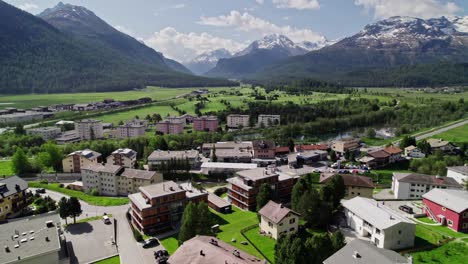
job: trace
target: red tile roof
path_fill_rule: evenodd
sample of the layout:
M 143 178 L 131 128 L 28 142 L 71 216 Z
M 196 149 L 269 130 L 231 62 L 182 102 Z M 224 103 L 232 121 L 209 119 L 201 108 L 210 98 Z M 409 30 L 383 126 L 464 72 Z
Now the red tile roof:
M 398 148 L 399 147 L 390 146 L 388 147 L 387 147 L 383 150 L 386 152 L 390 154 L 398 154 L 402 153 L 402 149 Z
M 387 158 L 391 156 L 392 155 L 384 150 L 377 150 L 379 151 L 370 152 L 369 151 L 368 156 L 370 156 L 374 158 Z
M 328 145 L 324 144 L 318 144 L 314 145 L 295 145 L 296 151 L 301 151 L 318 150 L 326 150 L 328 149 Z
M 276 147 L 275 152 L 278 153 L 290 152 L 289 147 L 285 146 L 281 147 Z

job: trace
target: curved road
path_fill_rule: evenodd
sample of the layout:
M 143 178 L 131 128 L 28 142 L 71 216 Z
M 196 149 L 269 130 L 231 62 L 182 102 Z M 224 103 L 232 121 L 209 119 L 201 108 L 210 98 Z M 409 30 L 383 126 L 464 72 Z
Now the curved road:
M 134 240 L 132 231 L 126 219 L 126 213 L 129 208 L 129 205 L 115 206 L 111 206 L 107 207 L 103 206 L 97 206 L 91 205 L 79 199 L 83 213 L 77 218 L 77 220 L 95 216 L 101 216 L 105 213 L 110 214 L 118 221 L 118 233 L 117 242 L 121 263 L 126 264 L 151 264 L 155 263 L 153 253 L 155 249 L 143 249 L 141 245 Z M 46 194 L 42 194 L 42 196 L 49 196 L 58 202 L 63 197 L 69 198 L 69 196 L 54 191 L 46 190 Z M 70 217 L 67 222 L 74 221 Z M 34 192 L 35 188 L 29 188 Z

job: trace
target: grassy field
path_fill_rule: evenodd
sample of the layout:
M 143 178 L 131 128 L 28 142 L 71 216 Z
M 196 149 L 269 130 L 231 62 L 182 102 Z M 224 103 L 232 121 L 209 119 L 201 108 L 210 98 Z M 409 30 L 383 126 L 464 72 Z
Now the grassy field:
M 195 88 L 169 88 L 149 87 L 145 89 L 136 91 L 114 92 L 90 93 L 80 93 L 58 94 L 39 94 L 17 95 L 10 95 L 0 96 L 0 109 L 8 107 L 25 108 L 29 108 L 41 105 L 48 105 L 66 103 L 76 103 L 99 102 L 105 99 L 110 98 L 117 100 L 129 100 L 138 99 L 144 97 L 149 97 L 155 100 L 163 100 L 178 96 L 196 90 Z
M 249 230 L 243 234 L 251 241 L 251 242 L 255 244 L 258 249 L 266 256 L 269 262 L 274 263 L 275 263 L 274 259 L 275 251 L 276 240 L 272 238 L 264 236 L 259 234 L 259 227 L 256 227 L 256 228 Z
M 143 120 L 148 114 L 151 115 L 156 113 L 160 114 L 164 119 L 168 114 L 173 115 L 179 114 L 169 106 L 152 105 L 152 106 L 145 107 L 137 109 L 122 112 L 114 113 L 109 114 L 96 117 L 98 119 L 104 122 L 108 123 L 112 123 L 116 125 L 121 121 L 125 122 L 126 121 L 134 118 L 138 115 Z
M 62 193 L 66 195 L 76 197 L 81 200 L 91 205 L 102 206 L 116 206 L 128 204 L 129 200 L 128 198 L 105 197 L 99 196 L 92 196 L 82 192 L 68 189 L 60 187 L 58 183 L 44 184 L 36 182 L 29 182 L 29 187 L 36 188 L 42 188 L 57 192 Z
M 178 240 L 177 238 L 178 234 L 176 234 L 171 236 L 160 240 L 161 243 L 165 248 L 168 252 L 168 253 L 172 255 L 177 249 L 179 245 L 178 244 Z
M 109 258 L 96 262 L 93 263 L 95 264 L 120 264 L 120 260 L 119 256 L 116 256 Z
M 446 226 L 426 226 L 426 227 L 447 237 L 459 238 L 468 237 L 468 234 L 460 233 L 462 232 L 457 232 L 451 229 Z M 435 222 L 427 217 L 422 217 L 424 218 L 418 218 L 417 220 L 424 222 L 433 224 Z
M 366 95 L 373 95 L 380 96 L 383 98 L 388 98 L 392 99 L 394 98 L 401 102 L 412 103 L 416 103 L 420 99 L 430 100 L 431 99 L 437 99 L 449 101 L 457 101 L 462 98 L 468 99 L 468 91 L 460 93 L 429 93 L 415 89 L 393 88 L 367 88 L 367 93 L 363 93 Z M 363 88 L 359 91 L 363 92 Z
M 457 264 L 466 263 L 468 254 L 468 241 L 455 241 L 446 244 L 433 250 L 429 251 L 424 251 L 413 253 L 413 263 L 436 263 L 453 264 Z
M 0 161 L 0 176 L 10 176 L 14 175 L 14 173 L 11 166 L 12 165 L 11 160 L 6 160 L 8 161 Z
M 448 141 L 458 143 L 464 142 L 468 142 L 468 123 L 464 125 L 436 135 L 432 137 L 435 138 L 441 138 Z

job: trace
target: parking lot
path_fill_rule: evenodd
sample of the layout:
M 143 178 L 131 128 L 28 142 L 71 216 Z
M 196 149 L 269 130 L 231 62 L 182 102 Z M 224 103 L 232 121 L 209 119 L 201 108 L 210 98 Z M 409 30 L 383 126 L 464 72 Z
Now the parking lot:
M 99 220 L 72 225 L 65 228 L 65 234 L 68 244 L 71 262 L 72 263 L 87 263 L 99 259 L 117 254 L 117 250 L 116 246 L 112 244 L 111 240 L 113 237 L 113 224 L 106 225 L 103 221 Z
M 421 203 L 421 201 L 409 200 L 411 201 L 385 201 L 385 205 L 393 210 L 402 216 L 412 218 L 414 214 L 418 214 L 422 213 L 422 209 L 418 207 L 418 203 Z M 413 210 L 413 214 L 410 214 L 403 211 L 398 208 L 402 205 L 405 205 L 411 207 Z

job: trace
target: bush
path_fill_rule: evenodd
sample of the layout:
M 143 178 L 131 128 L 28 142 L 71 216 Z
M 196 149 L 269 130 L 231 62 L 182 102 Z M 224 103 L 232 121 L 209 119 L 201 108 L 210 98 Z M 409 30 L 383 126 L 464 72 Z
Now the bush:
M 133 234 L 134 238 L 137 242 L 141 242 L 143 241 L 143 237 L 140 232 L 134 229 L 131 230 L 133 230 Z
M 60 183 L 62 184 L 59 184 L 59 187 L 62 188 L 64 187 L 64 184 Z
M 220 196 L 224 194 L 225 193 L 227 193 L 227 189 L 226 187 L 223 187 L 216 189 L 214 192 L 215 195 Z
M 48 180 L 44 179 L 45 180 L 41 180 L 40 183 L 43 184 L 48 184 L 49 183 Z
M 96 189 L 91 189 L 88 194 L 94 196 L 99 196 L 100 194 L 98 190 Z

